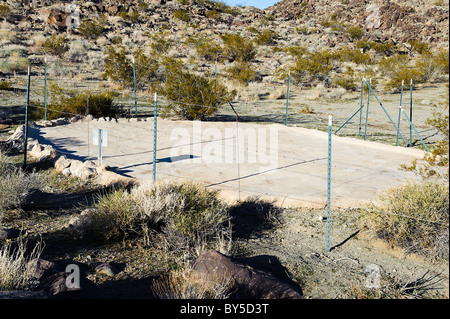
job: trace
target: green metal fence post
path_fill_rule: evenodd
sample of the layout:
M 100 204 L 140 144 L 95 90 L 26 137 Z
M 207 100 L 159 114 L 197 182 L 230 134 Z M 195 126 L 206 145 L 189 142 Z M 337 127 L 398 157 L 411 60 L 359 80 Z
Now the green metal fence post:
M 329 115 L 328 132 L 328 159 L 327 180 L 327 232 L 326 247 L 326 251 L 329 252 L 330 250 L 330 233 L 331 213 L 331 208 L 330 210 L 331 202 L 331 153 L 332 147 L 331 149 L 332 135 L 332 115 Z
M 396 141 L 396 146 L 398 146 L 399 139 L 400 127 L 401 122 L 402 104 L 403 91 L 404 85 L 404 81 L 402 81 L 401 91 L 400 102 L 398 118 L 397 136 Z
M 366 80 L 366 84 L 368 85 L 368 98 L 367 105 L 366 116 L 365 129 L 364 140 L 366 140 L 367 132 L 368 123 L 369 107 L 370 102 L 371 88 L 371 78 L 369 83 L 368 84 Z
M 410 129 L 410 142 L 408 146 L 408 147 L 412 147 L 412 131 L 413 109 L 412 97 L 413 85 L 413 81 L 411 78 L 410 83 L 410 122 L 411 120 Z
M 27 148 L 28 132 L 28 128 L 29 108 L 30 88 L 31 70 L 31 66 L 28 67 L 27 88 L 26 107 L 25 111 L 25 115 L 24 136 L 24 152 L 23 169 L 25 169 L 27 165 Z
M 135 108 L 136 118 L 138 117 L 137 104 L 136 87 L 136 78 L 135 65 L 135 61 L 134 56 L 132 61 L 133 67 L 133 76 L 134 88 L 134 92 Z
M 44 120 L 47 120 L 47 57 L 45 57 L 45 61 L 44 82 Z
M 286 119 L 285 124 L 287 127 L 288 123 L 288 117 L 289 103 L 290 87 L 290 82 L 291 78 L 290 71 L 288 77 L 287 94 L 286 111 Z
M 154 102 L 154 136 L 153 155 L 153 176 L 152 178 L 154 183 L 156 180 L 156 161 L 157 141 L 157 93 L 155 93 Z
M 362 82 L 361 97 L 360 108 L 359 112 L 360 116 L 359 127 L 359 136 L 361 136 L 362 124 L 362 112 L 363 106 L 364 90 L 364 79 Z

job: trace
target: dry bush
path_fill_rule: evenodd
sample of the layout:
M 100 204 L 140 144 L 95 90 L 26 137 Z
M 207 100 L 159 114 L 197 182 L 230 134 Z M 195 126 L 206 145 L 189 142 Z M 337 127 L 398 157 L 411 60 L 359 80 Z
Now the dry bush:
M 219 278 L 212 278 L 197 273 L 188 269 L 189 270 L 173 271 L 168 275 L 154 281 L 152 286 L 152 290 L 155 296 L 161 299 L 227 299 L 232 292 L 231 289 L 233 286 L 233 280 L 231 276 L 226 276 Z
M 13 244 L 9 241 L 4 244 L 0 249 L 0 291 L 17 290 L 24 290 L 32 288 L 35 283 L 34 280 L 34 271 L 28 264 L 34 259 L 39 258 L 43 250 L 42 243 L 38 242 L 33 249 L 28 255 L 26 254 L 27 248 L 26 241 L 25 244 L 21 238 L 17 243 L 17 247 L 13 249 Z
M 210 191 L 197 184 L 189 182 L 160 182 L 155 184 L 145 184 L 135 187 L 129 191 L 121 189 L 100 197 L 94 207 L 95 213 L 91 214 L 90 221 L 86 227 L 86 233 L 95 239 L 142 238 L 148 246 L 155 238 L 162 244 L 174 251 L 181 251 L 180 255 L 189 255 L 188 258 L 197 256 L 204 249 L 215 248 L 225 253 L 231 237 L 231 228 L 227 205 L 220 201 L 217 196 L 217 192 Z
M 449 188 L 448 183 L 422 182 L 423 183 L 409 182 L 401 186 L 390 188 L 378 195 L 377 201 L 371 204 L 367 209 L 368 213 L 364 219 L 369 229 L 373 230 L 376 236 L 386 241 L 393 246 L 402 247 L 406 253 L 415 253 L 431 258 L 448 258 L 449 198 Z
M 4 212 L 10 209 L 17 208 L 21 206 L 32 188 L 33 189 L 41 187 L 42 180 L 37 173 L 25 173 L 19 168 L 7 162 L 6 157 L 0 153 L 0 220 L 1 220 Z

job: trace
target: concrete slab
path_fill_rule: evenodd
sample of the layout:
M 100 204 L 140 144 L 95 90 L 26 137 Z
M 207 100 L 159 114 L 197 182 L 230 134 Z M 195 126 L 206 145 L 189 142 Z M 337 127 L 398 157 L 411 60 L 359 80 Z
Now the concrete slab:
M 277 198 L 279 204 L 284 206 L 325 207 L 327 197 L 327 170 L 328 136 L 325 132 L 281 125 L 260 125 L 252 123 L 238 123 L 229 122 L 198 122 L 158 119 L 157 140 L 157 179 L 175 179 L 196 180 L 208 187 L 220 189 L 223 197 L 231 201 L 256 195 L 265 198 Z M 423 157 L 424 151 L 393 146 L 332 135 L 332 207 L 355 207 L 374 199 L 377 192 L 399 184 L 408 179 L 419 179 L 412 173 L 398 170 L 401 164 L 409 164 L 412 160 Z M 108 130 L 108 146 L 103 149 L 103 164 L 109 165 L 118 173 L 141 179 L 152 180 L 153 148 L 153 119 L 131 122 L 125 119 L 114 121 L 93 120 L 52 127 L 41 127 L 31 133 L 42 144 L 51 144 L 61 154 L 80 159 L 96 159 L 97 147 L 92 144 L 92 129 L 97 128 Z

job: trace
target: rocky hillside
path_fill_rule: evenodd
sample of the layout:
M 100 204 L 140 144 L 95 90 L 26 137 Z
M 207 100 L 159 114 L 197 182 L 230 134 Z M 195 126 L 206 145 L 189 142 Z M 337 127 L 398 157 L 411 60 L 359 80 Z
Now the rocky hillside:
M 392 41 L 398 43 L 405 43 L 413 39 L 440 46 L 448 46 L 449 22 L 449 1 L 422 0 L 410 1 L 405 0 L 381 1 L 361 1 L 357 0 L 339 1 L 317 0 L 282 0 L 265 11 L 271 14 L 278 20 L 297 21 L 297 23 L 312 26 L 323 25 L 327 23 L 345 23 L 365 29 L 369 32 L 369 39 L 377 41 Z
M 261 86 L 275 86 L 284 83 L 288 69 L 293 67 L 303 52 L 331 51 L 336 49 L 369 50 L 378 55 L 375 60 L 380 61 L 385 57 L 400 53 L 414 57 L 418 51 L 410 41 L 437 51 L 448 47 L 448 21 L 449 9 L 448 0 L 404 1 L 371 1 L 283 0 L 264 11 L 253 7 L 230 7 L 219 1 L 209 0 L 95 0 L 91 1 L 3 0 L 0 21 L 0 60 L 3 74 L 24 73 L 28 62 L 42 65 L 45 55 L 51 55 L 49 59 L 75 65 L 77 72 L 84 71 L 100 79 L 105 67 L 105 49 L 111 46 L 124 46 L 129 58 L 137 49 L 141 49 L 149 56 L 174 56 L 192 71 L 212 75 L 215 59 L 221 64 L 219 72 L 227 86 L 245 94 L 249 92 L 248 86 L 260 90 Z M 224 34 L 238 35 L 254 43 L 255 51 L 244 65 L 236 64 L 236 59 L 223 55 Z M 324 80 L 328 88 L 334 75 L 345 72 L 353 78 L 344 79 L 349 88 L 368 72 L 378 72 L 372 61 L 372 66 L 353 64 L 351 68 L 339 69 L 333 64 L 330 74 L 312 78 Z M 64 36 L 64 50 L 55 52 L 45 48 L 46 41 L 53 34 Z M 90 26 L 82 32 L 82 27 L 85 22 L 102 23 L 99 30 Z M 373 48 L 377 45 L 391 45 L 388 50 Z

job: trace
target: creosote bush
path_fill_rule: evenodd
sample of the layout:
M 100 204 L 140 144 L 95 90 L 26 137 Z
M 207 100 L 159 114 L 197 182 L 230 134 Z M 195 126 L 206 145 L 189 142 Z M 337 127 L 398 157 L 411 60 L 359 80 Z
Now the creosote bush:
M 166 114 L 174 113 L 184 119 L 193 120 L 200 120 L 217 112 L 219 106 L 232 100 L 235 96 L 235 92 L 230 92 L 217 80 L 213 78 L 206 78 L 183 70 L 181 65 L 177 60 L 169 59 L 165 63 L 164 79 L 159 92 L 169 100 L 164 107 Z
M 87 111 L 87 105 L 89 102 L 89 113 L 97 117 L 114 117 L 118 116 L 120 112 L 120 108 L 115 104 L 114 100 L 117 96 L 117 93 L 112 91 L 105 91 L 100 93 L 74 90 L 67 90 L 60 87 L 55 82 L 50 82 L 48 86 L 47 99 L 47 119 L 49 120 L 64 117 L 71 117 L 75 115 L 84 115 Z M 32 117 L 35 119 L 44 119 L 44 104 L 40 101 L 31 101 L 31 105 L 38 106 L 32 110 Z
M 240 60 L 242 61 L 249 62 L 255 58 L 256 54 L 256 49 L 252 41 L 245 38 L 238 34 L 226 34 L 221 36 L 221 38 L 224 43 L 224 52 L 227 57 L 230 61 Z
M 117 46 L 109 46 L 105 51 L 105 69 L 103 76 L 123 87 L 133 88 L 134 84 L 133 73 L 133 63 L 127 56 L 127 52 L 124 46 L 119 45 Z M 136 85 L 138 89 L 146 87 L 155 76 L 159 66 L 158 61 L 145 55 L 142 48 L 138 48 L 133 54 L 135 62 Z
M 102 16 L 102 18 L 93 21 L 87 20 L 83 20 L 81 24 L 77 29 L 80 35 L 87 39 L 95 40 L 96 39 L 100 37 L 104 32 L 104 30 L 106 22 L 106 18 Z
M 69 46 L 67 38 L 63 35 L 59 35 L 53 34 L 44 41 L 41 48 L 43 52 L 52 55 L 60 57 L 62 57 L 64 53 L 68 51 L 70 47 Z

